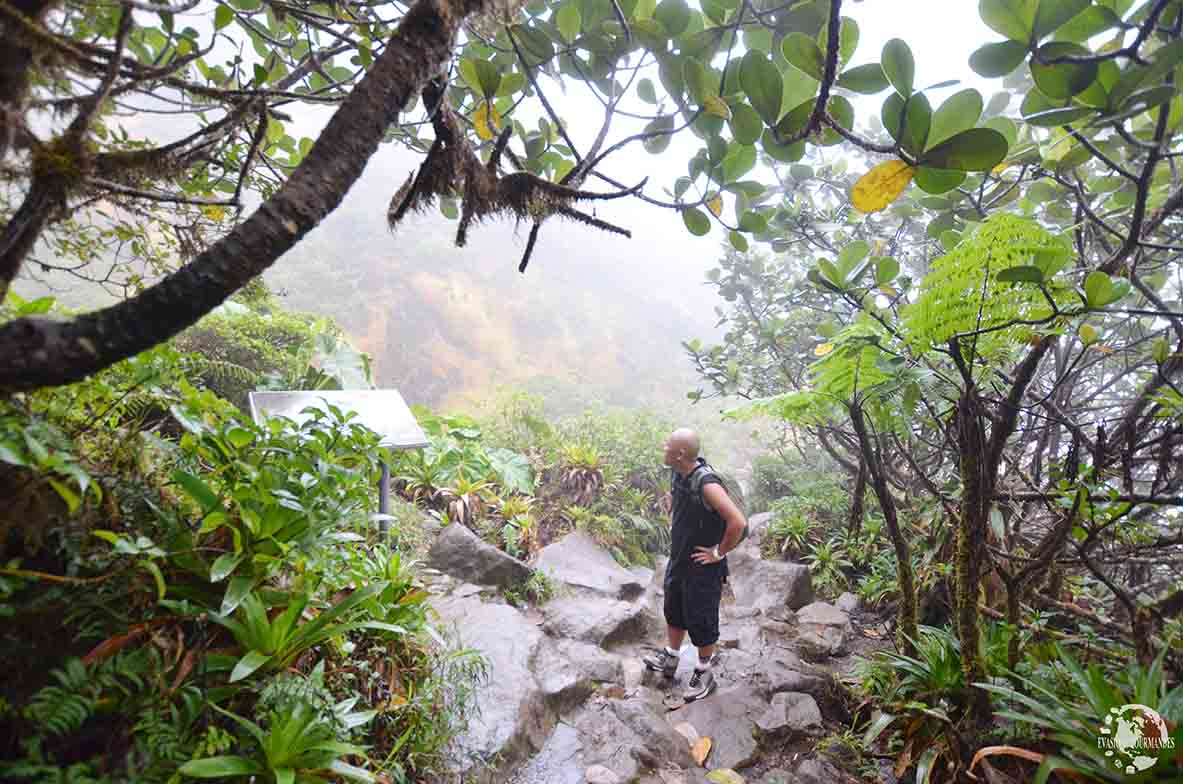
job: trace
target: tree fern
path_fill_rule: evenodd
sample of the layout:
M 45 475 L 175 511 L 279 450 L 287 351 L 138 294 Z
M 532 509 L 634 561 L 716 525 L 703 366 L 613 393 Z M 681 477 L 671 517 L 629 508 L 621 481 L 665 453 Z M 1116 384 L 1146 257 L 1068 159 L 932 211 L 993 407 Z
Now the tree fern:
M 905 323 L 912 340 L 920 350 L 933 345 L 942 345 L 956 337 L 981 332 L 977 340 L 977 353 L 986 355 L 1009 348 L 1031 335 L 1032 327 L 1023 323 L 1047 319 L 1053 312 L 1049 297 L 1062 306 L 1070 300 L 1071 292 L 1065 281 L 1055 279 L 1071 257 L 1071 242 L 1067 236 L 1052 234 L 1033 221 L 1007 214 L 996 214 L 965 236 L 950 253 L 937 259 L 923 280 L 919 300 L 904 309 Z M 1016 267 L 1031 267 L 1039 269 L 1043 280 L 1042 289 L 1033 283 L 1013 283 L 998 280 L 999 271 Z

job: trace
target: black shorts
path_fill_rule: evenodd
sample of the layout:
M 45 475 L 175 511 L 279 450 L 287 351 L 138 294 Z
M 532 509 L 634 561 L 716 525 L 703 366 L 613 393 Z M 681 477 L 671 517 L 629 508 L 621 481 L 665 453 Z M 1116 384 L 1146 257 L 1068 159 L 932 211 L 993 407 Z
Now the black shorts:
M 667 625 L 686 630 L 694 647 L 701 647 L 715 644 L 719 637 L 719 610 L 722 593 L 723 575 L 721 571 L 714 570 L 704 573 L 691 573 L 685 576 L 667 577 L 664 586 L 664 614 Z

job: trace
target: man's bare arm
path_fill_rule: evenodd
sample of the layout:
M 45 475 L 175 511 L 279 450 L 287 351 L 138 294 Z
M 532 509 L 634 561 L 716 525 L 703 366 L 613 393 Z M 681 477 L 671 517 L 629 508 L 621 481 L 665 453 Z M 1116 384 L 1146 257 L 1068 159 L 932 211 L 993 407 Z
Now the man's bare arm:
M 738 545 L 746 522 L 743 514 L 732 500 L 722 485 L 715 483 L 703 485 L 702 490 L 704 503 L 719 514 L 727 524 L 723 539 L 718 546 L 718 551 L 721 556 L 725 555 Z

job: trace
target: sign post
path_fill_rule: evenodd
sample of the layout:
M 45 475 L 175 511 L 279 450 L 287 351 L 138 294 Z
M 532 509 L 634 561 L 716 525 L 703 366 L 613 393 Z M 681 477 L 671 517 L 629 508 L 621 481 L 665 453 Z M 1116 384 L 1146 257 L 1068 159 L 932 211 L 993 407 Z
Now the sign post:
M 327 390 L 255 391 L 249 393 L 251 416 L 258 425 L 268 417 L 282 416 L 301 424 L 311 416 L 305 409 L 327 410 L 327 404 L 356 414 L 355 421 L 381 435 L 380 445 L 393 450 L 422 448 L 428 446 L 428 439 L 400 394 L 396 389 L 382 390 Z M 382 462 L 379 489 L 379 532 L 384 539 L 389 535 L 389 521 L 390 471 L 386 463 Z

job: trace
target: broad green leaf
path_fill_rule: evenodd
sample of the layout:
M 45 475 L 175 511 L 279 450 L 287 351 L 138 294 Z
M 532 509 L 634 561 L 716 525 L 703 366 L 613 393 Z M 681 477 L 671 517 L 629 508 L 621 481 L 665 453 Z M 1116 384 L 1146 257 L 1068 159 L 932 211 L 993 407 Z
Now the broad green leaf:
M 1085 90 L 1096 80 L 1099 68 L 1096 62 L 1078 63 L 1067 62 L 1047 65 L 1041 63 L 1039 59 L 1048 60 L 1064 56 L 1087 56 L 1092 54 L 1088 49 L 1079 45 L 1065 42 L 1053 42 L 1041 46 L 1031 60 L 1029 65 L 1033 79 L 1042 93 L 1053 99 L 1067 99 Z
M 906 42 L 900 39 L 892 39 L 885 44 L 881 56 L 881 63 L 885 76 L 901 97 L 908 98 L 912 93 L 914 84 L 915 68 L 914 58 Z
M 898 276 L 900 269 L 899 262 L 890 257 L 880 257 L 875 264 L 875 280 L 877 285 L 882 286 L 891 282 Z
M 928 784 L 936 762 L 939 756 L 944 750 L 941 746 L 934 745 L 928 747 L 921 756 L 917 763 L 915 778 L 915 784 Z
M 766 128 L 761 139 L 761 146 L 765 153 L 775 160 L 785 163 L 790 163 L 798 161 L 804 156 L 806 149 L 806 142 L 800 141 L 785 145 L 777 142 L 772 128 Z
M 1004 117 L 993 117 L 985 122 L 983 126 L 1001 133 L 1007 141 L 1009 147 L 1013 147 L 1017 141 L 1018 131 L 1017 125 L 1011 119 Z
M 189 497 L 198 503 L 204 513 L 208 513 L 220 505 L 219 498 L 204 481 L 192 474 L 179 469 L 172 473 L 172 480 L 181 487 Z
M 1082 342 L 1086 347 L 1096 342 L 1099 336 L 1097 329 L 1089 324 L 1081 324 L 1078 330 L 1078 334 Z
M 1022 64 L 1028 53 L 1028 49 L 1024 44 L 1014 41 L 1004 41 L 984 45 L 971 54 L 969 61 L 971 69 L 976 73 L 987 78 L 996 78 L 1008 75 Z
M 581 14 L 578 5 L 570 2 L 561 6 L 555 16 L 555 22 L 564 41 L 571 44 L 579 35 L 582 24 Z
M 51 477 L 47 480 L 61 499 L 66 503 L 69 514 L 74 515 L 81 506 L 81 498 L 63 482 Z
M 263 768 L 252 760 L 239 756 L 216 756 L 187 762 L 179 768 L 179 774 L 194 778 L 224 778 L 232 776 L 260 775 L 264 773 Z
M 863 737 L 863 745 L 869 748 L 884 730 L 897 718 L 895 715 L 887 713 L 878 713 L 874 717 Z
M 676 38 L 686 31 L 691 19 L 691 12 L 685 0 L 663 0 L 658 5 L 654 13 L 654 19 L 660 23 L 671 38 Z
M 1084 286 L 1086 301 L 1089 307 L 1103 307 L 1112 302 L 1113 286 L 1111 279 L 1106 273 L 1099 271 L 1093 271 L 1086 278 Z
M 729 237 L 729 241 L 733 248 L 742 253 L 747 251 L 749 247 L 747 239 L 740 233 L 736 231 L 730 231 L 728 237 Z
M 1111 9 L 1102 5 L 1093 5 L 1079 13 L 1056 31 L 1054 39 L 1079 43 L 1085 43 L 1091 38 L 1107 30 L 1121 25 L 1121 18 Z
M 241 575 L 231 578 L 220 608 L 220 615 L 229 616 L 242 602 L 250 592 L 253 586 L 253 578 Z
M 782 78 L 779 70 L 763 53 L 756 51 L 748 51 L 742 59 L 740 69 L 740 77 L 741 85 L 753 107 L 768 125 L 775 125 L 780 115 L 783 87 Z
M 657 103 L 656 91 L 652 81 L 647 78 L 643 78 L 638 82 L 637 93 L 640 98 L 648 103 L 655 104 Z
M 652 154 L 659 154 L 665 151 L 669 146 L 672 136 L 671 132 L 674 127 L 674 115 L 664 115 L 653 120 L 646 125 L 643 132 L 654 135 L 643 139 L 642 143 L 646 151 Z
M 167 585 L 162 572 L 157 564 L 153 561 L 145 559 L 139 562 L 139 566 L 151 575 L 156 586 L 158 601 L 164 600 L 167 592 Z
M 729 147 L 727 155 L 722 162 L 723 176 L 723 182 L 726 184 L 734 182 L 753 169 L 756 162 L 756 151 L 753 145 L 734 144 Z
M 866 241 L 860 240 L 856 240 L 846 245 L 838 255 L 838 267 L 844 275 L 844 279 L 855 267 L 859 263 L 867 256 L 870 250 L 870 246 Z
M 798 69 L 819 81 L 823 78 L 825 63 L 825 56 L 814 39 L 800 32 L 793 32 L 784 38 L 782 45 L 782 52 L 786 60 Z
M 973 128 L 980 118 L 983 107 L 983 100 L 978 90 L 967 89 L 957 93 L 945 100 L 933 115 L 926 145 L 931 147 L 966 130 Z
M 1037 41 L 1048 35 L 1053 33 L 1080 13 L 1091 4 L 1091 0 L 1039 0 L 1033 24 L 1033 39 Z
M 915 182 L 920 189 L 929 194 L 942 194 L 950 191 L 957 187 L 966 179 L 965 171 L 940 169 L 927 166 L 918 166 L 915 173 Z
M 740 143 L 748 145 L 755 144 L 759 139 L 764 129 L 764 125 L 758 113 L 747 103 L 738 102 L 731 108 L 732 115 L 729 123 L 734 140 Z
M 491 98 L 495 96 L 501 83 L 501 77 L 500 70 L 493 62 L 485 60 L 479 60 L 474 63 L 477 79 L 481 94 L 487 98 Z
M 224 579 L 232 573 L 244 557 L 244 553 L 224 553 L 215 560 L 210 570 L 210 582 L 219 582 Z
M 767 219 L 763 214 L 754 211 L 750 211 L 743 214 L 739 222 L 739 228 L 741 231 L 758 234 L 765 232 L 768 227 Z
M 1066 107 L 1047 109 L 1024 116 L 1024 120 L 1029 124 L 1038 127 L 1056 127 L 1069 124 L 1095 113 L 1094 110 L 1084 107 Z
M 1036 11 L 1039 0 L 979 0 L 979 12 L 982 19 L 991 29 L 1012 40 L 1025 44 L 1030 42 L 1034 28 Z
M 265 664 L 272 658 L 272 654 L 267 654 L 260 651 L 252 650 L 242 657 L 235 666 L 230 676 L 229 680 L 232 684 L 247 677 Z
M 845 70 L 838 78 L 837 83 L 839 87 L 863 94 L 869 95 L 878 93 L 887 88 L 889 83 L 880 63 L 870 63 Z
M 710 218 L 700 210 L 696 208 L 688 208 L 682 210 L 682 217 L 685 225 L 692 235 L 697 236 L 704 236 L 710 232 Z
M 234 19 L 234 14 L 233 9 L 226 5 L 219 5 L 216 10 L 214 19 L 215 23 L 215 30 L 220 30 L 230 24 Z
M 226 438 L 236 449 L 243 449 L 254 441 L 254 434 L 250 431 L 241 427 L 232 427 L 226 431 Z
M 939 144 L 925 153 L 920 161 L 922 165 L 945 169 L 954 169 L 964 171 L 988 171 L 1004 159 L 1009 148 L 1007 141 L 999 132 L 986 128 L 976 128 L 963 132 Z
M 930 104 L 926 96 L 920 93 L 915 93 L 906 102 L 902 112 L 902 125 L 900 142 L 906 151 L 918 156 L 926 147 L 931 128 L 932 112 Z
M 707 72 L 702 63 L 692 57 L 685 57 L 683 61 L 683 79 L 690 97 L 695 104 L 702 105 L 708 96 L 714 93 L 708 83 Z
M 1000 282 L 1023 282 L 1042 283 L 1044 279 L 1044 275 L 1043 270 L 1036 266 L 1024 265 L 1010 267 L 1000 270 L 997 274 L 997 280 Z

